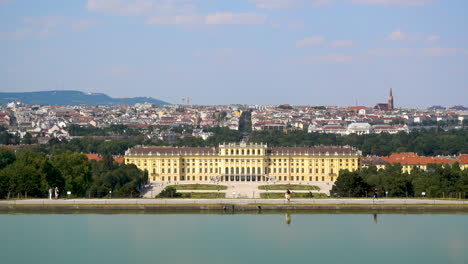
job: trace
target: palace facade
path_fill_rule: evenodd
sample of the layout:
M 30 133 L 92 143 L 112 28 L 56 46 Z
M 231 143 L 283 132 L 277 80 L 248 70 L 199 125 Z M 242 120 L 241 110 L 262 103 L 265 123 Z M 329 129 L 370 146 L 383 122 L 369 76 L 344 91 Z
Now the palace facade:
M 217 147 L 204 148 L 146 146 L 137 146 L 125 151 L 125 162 L 129 164 L 135 164 L 139 169 L 148 171 L 150 181 L 157 182 L 164 182 L 175 181 L 180 182 L 189 181 L 193 182 L 228 181 L 244 182 L 257 181 L 302 182 L 335 181 L 339 175 L 340 170 L 345 169 L 351 171 L 358 170 L 362 152 L 352 147 L 323 146 L 313 147 L 269 147 L 265 144 L 249 143 L 236 143 L 222 144 Z

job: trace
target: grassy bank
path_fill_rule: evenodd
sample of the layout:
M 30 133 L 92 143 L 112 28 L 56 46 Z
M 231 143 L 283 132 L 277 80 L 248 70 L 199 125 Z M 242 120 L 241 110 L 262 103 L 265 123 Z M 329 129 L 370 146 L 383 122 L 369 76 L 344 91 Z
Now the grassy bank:
M 321 189 L 317 186 L 309 185 L 289 184 L 280 184 L 276 185 L 264 185 L 258 186 L 258 189 L 261 190 L 289 190 L 308 190 L 312 191 L 315 190 L 319 191 Z
M 300 198 L 304 199 L 305 198 L 327 198 L 329 197 L 325 194 L 321 193 L 292 193 L 291 195 L 291 199 Z M 269 192 L 267 193 L 260 193 L 260 197 L 263 199 L 285 199 L 285 193 L 281 192 L 282 193 L 276 192 Z
M 203 199 L 220 199 L 225 198 L 226 194 L 225 193 L 211 192 L 199 192 L 187 193 L 183 192 L 185 193 L 179 193 L 183 196 L 179 197 L 182 198 Z
M 159 197 L 156 196 L 156 199 L 185 199 L 221 199 L 226 198 L 226 193 L 214 192 L 179 192 L 173 197 L 169 196 Z
M 224 185 L 208 184 L 181 184 L 177 185 L 171 185 L 166 187 L 173 187 L 177 190 L 226 190 L 227 188 L 228 187 Z

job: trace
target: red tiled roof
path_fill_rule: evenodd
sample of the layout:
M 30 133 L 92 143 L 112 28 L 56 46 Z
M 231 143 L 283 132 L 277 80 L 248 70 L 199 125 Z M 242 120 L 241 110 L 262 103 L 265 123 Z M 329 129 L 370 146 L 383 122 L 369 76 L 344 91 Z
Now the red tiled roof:
M 101 161 L 102 159 L 102 157 L 100 155 L 96 154 L 86 154 L 86 155 L 88 159 L 88 160 L 92 160 Z M 123 163 L 124 159 L 124 157 L 122 156 L 117 156 L 113 158 L 114 161 L 118 163 Z
M 406 154 L 393 154 L 389 157 L 380 157 L 388 163 L 392 163 L 393 164 L 398 163 L 402 165 L 417 165 L 438 164 L 452 164 L 456 161 L 454 159 L 439 157 L 421 157 L 414 153 L 410 153 Z M 402 156 L 397 156 L 400 155 Z
M 86 155 L 88 159 L 88 160 L 92 160 L 101 161 L 102 159 L 102 157 L 96 154 L 86 154 Z
M 125 158 L 123 157 L 125 156 L 116 156 L 115 158 L 114 156 L 114 161 L 120 164 L 123 163 Z
M 461 164 L 468 164 L 468 154 L 461 154 L 458 158 L 457 162 L 458 161 Z

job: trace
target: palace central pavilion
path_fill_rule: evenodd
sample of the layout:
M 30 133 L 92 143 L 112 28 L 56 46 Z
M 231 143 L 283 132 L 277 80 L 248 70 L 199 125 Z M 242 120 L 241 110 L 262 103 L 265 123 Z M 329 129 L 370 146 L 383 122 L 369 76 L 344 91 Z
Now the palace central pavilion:
M 147 146 L 136 146 L 126 151 L 125 160 L 126 164 L 135 164 L 140 170 L 147 170 L 151 181 L 159 182 L 180 181 L 202 182 L 217 181 L 234 181 L 238 182 L 263 181 L 294 182 L 335 181 L 342 169 L 353 171 L 359 169 L 359 163 L 362 152 L 347 146 L 290 147 L 269 147 L 265 144 L 249 143 L 236 143 L 222 144 L 217 147 L 203 148 Z

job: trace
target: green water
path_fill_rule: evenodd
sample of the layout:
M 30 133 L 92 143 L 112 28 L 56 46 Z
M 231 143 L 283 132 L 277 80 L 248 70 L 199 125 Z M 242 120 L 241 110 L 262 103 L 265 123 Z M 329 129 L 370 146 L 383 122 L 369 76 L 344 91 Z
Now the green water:
M 0 214 L 0 263 L 93 263 L 231 263 L 235 264 L 248 263 L 395 263 L 468 263 L 468 214 L 382 214 L 376 215 L 370 214 L 292 214 L 288 217 L 284 214 L 235 214 L 231 215 L 199 214 Z

